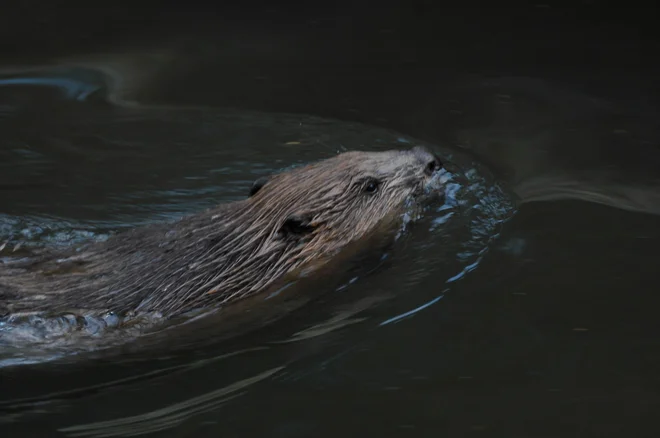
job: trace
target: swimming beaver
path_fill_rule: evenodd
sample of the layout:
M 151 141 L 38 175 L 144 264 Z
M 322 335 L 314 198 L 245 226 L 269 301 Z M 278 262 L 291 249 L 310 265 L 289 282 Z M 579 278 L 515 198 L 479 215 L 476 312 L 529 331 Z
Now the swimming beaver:
M 374 232 L 382 224 L 402 217 L 408 200 L 421 196 L 431 178 L 443 164 L 425 148 L 416 147 L 408 151 L 349 152 L 256 181 L 247 199 L 222 205 L 171 224 L 148 226 L 117 234 L 107 240 L 57 254 L 43 255 L 23 265 L 0 265 L 0 315 L 36 312 L 50 314 L 87 311 L 123 313 L 157 311 L 169 317 L 196 308 L 229 303 L 266 290 L 286 275 L 327 260 L 349 244 Z

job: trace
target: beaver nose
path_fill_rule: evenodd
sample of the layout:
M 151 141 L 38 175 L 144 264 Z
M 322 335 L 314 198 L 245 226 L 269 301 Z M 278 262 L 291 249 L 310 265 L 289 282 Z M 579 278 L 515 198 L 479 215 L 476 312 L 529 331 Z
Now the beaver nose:
M 434 154 L 426 148 L 421 146 L 417 146 L 410 150 L 418 159 L 424 166 L 424 172 L 427 176 L 431 176 L 435 172 L 440 169 L 443 165 L 439 158 Z

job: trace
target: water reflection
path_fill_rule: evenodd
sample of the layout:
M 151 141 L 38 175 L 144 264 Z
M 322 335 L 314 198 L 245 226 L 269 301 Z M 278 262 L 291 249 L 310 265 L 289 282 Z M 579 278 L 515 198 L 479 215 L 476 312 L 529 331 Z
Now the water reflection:
M 658 131 L 653 121 L 658 115 L 657 110 L 644 101 L 631 97 L 625 101 L 615 101 L 597 97 L 544 80 L 526 77 L 499 77 L 486 80 L 464 81 L 455 85 L 450 94 L 458 108 L 471 108 L 473 120 L 463 116 L 464 123 L 453 133 L 457 144 L 480 157 L 505 175 L 511 188 L 523 202 L 574 200 L 598 203 L 625 210 L 655 214 L 660 211 L 660 182 L 657 178 L 655 165 L 660 159 L 660 154 L 655 146 L 659 140 Z
M 38 76 L 34 77 L 27 77 L 23 76 L 11 78 L 0 78 L 0 87 L 18 87 L 22 86 L 37 87 L 48 87 L 60 90 L 64 99 L 70 100 L 83 101 L 87 100 L 92 93 L 96 92 L 101 88 L 87 82 L 78 80 L 68 77 L 69 71 L 62 77 L 47 76 L 43 77 Z
M 244 394 L 247 387 L 266 379 L 285 368 L 277 367 L 266 371 L 252 377 L 238 381 L 227 386 L 184 401 L 173 404 L 161 409 L 130 417 L 95 423 L 65 427 L 59 430 L 69 436 L 79 437 L 83 436 L 96 437 L 127 436 L 133 436 L 156 432 L 174 427 L 182 423 L 192 416 L 202 413 L 217 410 L 224 404 L 231 400 Z
M 534 202 L 572 200 L 577 200 L 601 204 L 629 211 L 660 215 L 660 183 L 656 181 L 638 182 L 626 182 L 616 183 L 617 176 L 610 176 L 609 178 L 597 177 L 590 179 L 585 178 L 581 180 L 568 178 L 561 175 L 555 176 L 540 176 L 527 179 L 516 185 L 515 190 L 524 202 Z

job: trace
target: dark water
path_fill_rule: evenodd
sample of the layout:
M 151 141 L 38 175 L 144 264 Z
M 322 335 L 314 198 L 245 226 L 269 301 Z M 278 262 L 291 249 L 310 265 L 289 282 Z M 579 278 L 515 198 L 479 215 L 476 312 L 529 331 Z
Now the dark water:
M 443 177 L 447 198 L 404 232 L 376 270 L 358 265 L 311 302 L 269 326 L 229 340 L 215 341 L 212 326 L 191 341 L 173 333 L 157 349 L 141 339 L 113 353 L 66 354 L 67 350 L 4 345 L 0 355 L 0 428 L 6 435 L 106 437 L 119 436 L 489 436 L 550 437 L 657 436 L 660 401 L 657 248 L 660 241 L 660 196 L 657 68 L 647 62 L 658 43 L 632 38 L 645 28 L 584 17 L 585 8 L 566 12 L 549 7 L 524 8 L 525 20 L 508 13 L 465 11 L 431 15 L 412 10 L 333 11 L 332 18 L 308 10 L 281 20 L 251 21 L 188 13 L 149 28 L 149 37 L 89 48 L 77 38 L 87 25 L 59 33 L 55 43 L 8 60 L 0 78 L 0 243 L 3 257 L 12 258 L 33 247 L 73 244 L 136 225 L 172 219 L 245 196 L 253 180 L 264 174 L 352 149 L 379 150 L 425 144 L 449 163 Z M 105 12 L 109 20 L 126 25 L 122 13 Z M 10 339 L 9 328 L 0 325 L 0 336 Z M 138 12 L 132 29 L 144 26 Z

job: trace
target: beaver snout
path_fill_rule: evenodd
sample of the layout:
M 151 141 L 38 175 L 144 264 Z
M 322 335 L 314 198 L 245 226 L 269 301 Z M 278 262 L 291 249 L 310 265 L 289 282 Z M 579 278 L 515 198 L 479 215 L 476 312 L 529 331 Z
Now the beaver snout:
M 431 152 L 427 148 L 420 146 L 415 146 L 410 152 L 415 155 L 417 159 L 421 162 L 424 167 L 424 173 L 428 176 L 432 176 L 434 172 L 438 171 L 442 168 L 443 164 L 437 156 Z

